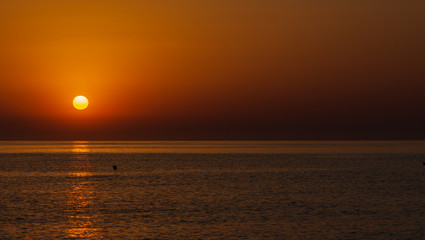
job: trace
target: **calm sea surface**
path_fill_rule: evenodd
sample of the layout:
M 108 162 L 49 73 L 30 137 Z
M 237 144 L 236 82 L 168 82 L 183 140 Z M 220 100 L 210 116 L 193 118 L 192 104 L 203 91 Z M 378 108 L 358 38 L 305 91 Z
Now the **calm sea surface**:
M 425 239 L 425 141 L 398 142 L 394 141 L 380 142 L 349 141 L 333 142 L 321 141 L 313 142 L 249 142 L 0 142 L 0 239 Z M 114 164 L 119 169 L 113 170 Z

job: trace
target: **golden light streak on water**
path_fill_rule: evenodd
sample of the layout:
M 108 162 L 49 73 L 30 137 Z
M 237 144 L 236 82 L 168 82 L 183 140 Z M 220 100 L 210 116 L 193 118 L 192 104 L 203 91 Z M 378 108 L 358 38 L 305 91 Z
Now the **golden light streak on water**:
M 73 142 L 72 151 L 74 153 L 89 153 L 90 151 L 89 146 L 89 142 L 85 141 L 76 141 L 78 142 Z
M 96 228 L 99 215 L 94 206 L 95 205 L 94 200 L 96 194 L 96 190 L 87 178 L 93 176 L 93 172 L 83 171 L 71 172 L 68 174 L 73 184 L 70 190 L 67 204 L 69 211 L 67 215 L 68 221 L 68 226 L 65 230 L 67 237 L 73 239 L 102 239 L 101 228 Z M 75 161 L 71 162 L 72 168 L 75 169 L 79 169 L 82 167 L 90 169 L 92 167 L 88 155 L 81 155 L 81 153 L 88 153 L 89 151 L 88 146 L 84 142 L 80 142 L 73 145 L 73 149 L 72 152 L 75 153 Z

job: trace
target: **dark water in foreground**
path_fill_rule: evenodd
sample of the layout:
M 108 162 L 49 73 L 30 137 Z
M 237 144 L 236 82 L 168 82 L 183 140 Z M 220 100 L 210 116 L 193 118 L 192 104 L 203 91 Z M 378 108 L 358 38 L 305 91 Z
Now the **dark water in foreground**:
M 425 239 L 425 167 L 422 163 L 425 159 L 425 142 L 255 142 L 182 142 L 178 143 L 144 142 L 121 143 L 89 142 L 10 143 L 4 142 L 0 144 L 0 239 L 232 239 Z M 118 171 L 113 171 L 112 165 L 118 165 Z

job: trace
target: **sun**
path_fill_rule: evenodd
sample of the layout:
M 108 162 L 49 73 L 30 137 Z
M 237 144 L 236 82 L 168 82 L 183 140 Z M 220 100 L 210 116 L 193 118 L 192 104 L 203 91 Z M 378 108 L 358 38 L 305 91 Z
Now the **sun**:
M 86 109 L 89 103 L 87 98 L 83 96 L 78 96 L 76 97 L 75 97 L 73 101 L 73 105 L 76 109 L 81 110 L 82 110 Z

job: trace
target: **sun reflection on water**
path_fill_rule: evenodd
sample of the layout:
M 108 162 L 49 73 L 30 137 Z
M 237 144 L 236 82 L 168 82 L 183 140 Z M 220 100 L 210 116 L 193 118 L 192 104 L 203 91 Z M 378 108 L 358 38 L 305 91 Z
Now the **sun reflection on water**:
M 96 190 L 90 177 L 93 176 L 93 172 L 90 171 L 92 167 L 89 156 L 90 155 L 80 154 L 89 152 L 88 145 L 83 142 L 79 142 L 73 145 L 72 153 L 75 153 L 74 159 L 71 163 L 70 168 L 75 170 L 69 173 L 71 184 L 69 190 L 69 196 L 67 201 L 68 211 L 67 210 L 68 226 L 64 229 L 68 239 L 99 239 L 103 238 L 102 233 L 102 229 L 98 228 L 99 214 L 97 210 L 95 199 L 96 197 Z
M 77 142 L 73 142 L 72 148 L 72 152 L 77 154 L 80 153 L 88 153 L 90 152 L 89 145 L 87 141 L 75 141 Z
M 68 226 L 66 229 L 66 233 L 69 238 L 76 239 L 97 239 L 102 238 L 100 229 L 96 227 L 97 225 L 98 214 L 96 212 L 94 205 L 94 192 L 88 181 L 84 181 L 74 185 L 74 186 L 70 193 L 70 197 L 68 201 L 68 205 L 73 209 L 69 212 L 68 219 L 69 221 Z

